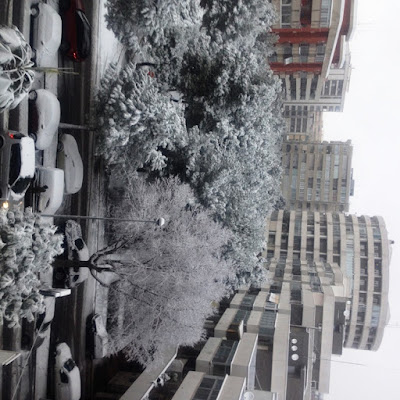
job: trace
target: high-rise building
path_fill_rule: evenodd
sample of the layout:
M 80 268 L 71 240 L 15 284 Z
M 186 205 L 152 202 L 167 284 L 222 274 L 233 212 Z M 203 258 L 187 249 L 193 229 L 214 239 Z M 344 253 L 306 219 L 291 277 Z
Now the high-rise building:
M 281 189 L 282 195 L 286 202 L 286 208 L 292 210 L 329 211 L 349 211 L 349 200 L 354 191 L 354 183 L 351 165 L 353 148 L 350 141 L 344 142 L 306 142 L 302 143 L 290 141 L 284 141 L 282 145 L 282 163 L 283 169 Z
M 279 37 L 275 52 L 270 58 L 270 65 L 272 69 L 281 79 L 286 94 L 284 100 L 284 115 L 287 125 L 287 134 L 299 140 L 307 140 L 315 141 L 321 134 L 319 120 L 321 111 L 343 111 L 345 94 L 349 85 L 351 70 L 349 45 L 348 44 L 354 29 L 356 10 L 356 0 L 271 0 L 278 12 L 278 19 L 272 30 Z
M 351 301 L 350 314 L 346 326 L 344 346 L 359 349 L 377 350 L 381 342 L 384 329 L 388 321 L 389 312 L 388 297 L 389 273 L 389 265 L 391 254 L 391 243 L 388 239 L 388 234 L 383 219 L 379 217 L 348 215 L 341 213 L 332 213 L 285 211 L 273 212 L 268 219 L 266 236 L 268 242 L 265 255 L 268 260 L 293 260 L 323 262 L 339 265 L 346 279 L 348 286 L 346 290 Z
M 152 399 L 165 398 L 176 400 L 222 399 L 239 400 L 250 398 L 257 400 L 321 400 L 324 394 L 329 393 L 332 355 L 341 355 L 344 345 L 352 348 L 376 350 L 381 342 L 388 315 L 388 269 L 390 257 L 390 244 L 382 218 L 331 213 L 280 210 L 273 213 L 267 220 L 266 236 L 267 244 L 263 255 L 269 279 L 260 287 L 241 288 L 230 298 L 220 304 L 220 312 L 206 321 L 208 339 L 191 352 L 190 360 L 181 352 L 174 349 L 165 353 L 165 362 L 156 369 L 145 370 L 120 399 L 139 400 L 146 394 Z M 154 382 L 165 372 L 172 378 L 161 388 L 157 388 Z

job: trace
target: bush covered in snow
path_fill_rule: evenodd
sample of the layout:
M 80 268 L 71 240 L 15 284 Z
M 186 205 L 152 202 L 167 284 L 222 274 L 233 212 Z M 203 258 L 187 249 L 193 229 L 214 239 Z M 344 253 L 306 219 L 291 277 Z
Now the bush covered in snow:
M 14 212 L 0 209 L 0 317 L 5 319 L 10 327 L 18 325 L 21 318 L 25 318 L 29 321 L 33 321 L 33 313 L 43 311 L 42 298 L 39 292 L 41 285 L 40 274 L 48 272 L 55 257 L 63 252 L 62 244 L 63 240 L 62 235 L 56 233 L 56 227 L 47 222 L 38 215 L 33 213 L 28 207 L 24 212 L 18 211 Z

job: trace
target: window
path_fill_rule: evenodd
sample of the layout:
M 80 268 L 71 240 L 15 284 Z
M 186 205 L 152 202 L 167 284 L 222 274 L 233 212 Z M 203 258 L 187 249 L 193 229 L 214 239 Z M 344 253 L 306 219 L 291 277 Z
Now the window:
M 295 78 L 292 76 L 291 75 L 289 79 L 290 83 L 290 92 L 291 98 L 292 100 L 296 100 L 296 78 Z
M 330 83 L 331 83 L 329 80 L 325 82 L 323 90 L 323 94 L 324 96 L 328 96 L 330 91 Z
M 309 44 L 300 44 L 299 49 L 300 62 L 303 63 L 304 61 L 304 63 L 308 61 L 309 51 Z
M 331 8 L 332 0 L 321 0 L 321 6 L 320 23 L 320 27 L 325 27 L 325 28 L 330 26 L 331 12 Z
M 311 82 L 310 93 L 310 99 L 315 99 L 315 95 L 318 83 L 318 76 L 314 75 Z
M 306 93 L 307 81 L 307 77 L 301 77 L 300 82 L 300 99 L 303 100 L 306 98 Z
M 221 388 L 223 383 L 224 378 L 218 377 L 207 376 L 204 377 L 193 398 L 193 400 L 211 400 L 216 399 Z
M 284 27 L 289 27 L 291 26 L 292 6 L 292 0 L 282 0 L 281 13 L 281 26 Z

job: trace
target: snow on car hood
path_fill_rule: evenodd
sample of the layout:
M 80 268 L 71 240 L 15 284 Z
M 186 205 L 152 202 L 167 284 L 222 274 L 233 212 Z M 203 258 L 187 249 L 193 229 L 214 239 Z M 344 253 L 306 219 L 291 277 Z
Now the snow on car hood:
M 35 170 L 35 153 L 34 140 L 29 137 L 25 137 L 20 139 L 21 155 L 21 163 L 20 176 L 24 178 L 27 177 L 33 177 Z

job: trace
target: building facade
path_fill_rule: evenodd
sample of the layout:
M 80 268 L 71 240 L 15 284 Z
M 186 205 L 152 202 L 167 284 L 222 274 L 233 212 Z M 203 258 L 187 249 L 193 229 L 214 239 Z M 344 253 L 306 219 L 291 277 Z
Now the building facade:
M 302 143 L 290 141 L 284 141 L 282 145 L 282 163 L 283 169 L 281 189 L 282 195 L 286 202 L 286 208 L 292 210 L 329 211 L 349 211 L 349 201 L 354 192 L 354 183 L 351 165 L 353 149 L 350 141 L 344 142 L 306 142 Z
M 356 7 L 356 0 L 271 0 L 278 12 L 278 19 L 272 30 L 279 38 L 276 46 L 276 50 L 269 60 L 271 68 L 281 78 L 283 87 L 285 91 L 284 104 L 284 115 L 287 127 L 287 135 L 298 140 L 306 139 L 314 141 L 322 135 L 321 112 L 326 111 L 342 111 L 344 106 L 345 94 L 348 89 L 351 71 L 349 43 L 355 23 Z
M 323 262 L 339 265 L 346 279 L 347 285 L 346 291 L 351 302 L 345 335 L 344 346 L 358 349 L 377 350 L 382 340 L 384 329 L 388 321 L 389 313 L 388 297 L 389 275 L 389 265 L 391 254 L 391 247 L 384 221 L 381 217 L 374 217 L 351 215 L 346 215 L 342 213 L 331 213 L 288 211 L 276 211 L 268 218 L 266 235 L 268 244 L 264 256 L 269 260 L 293 260 Z

